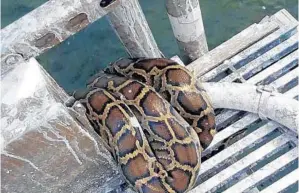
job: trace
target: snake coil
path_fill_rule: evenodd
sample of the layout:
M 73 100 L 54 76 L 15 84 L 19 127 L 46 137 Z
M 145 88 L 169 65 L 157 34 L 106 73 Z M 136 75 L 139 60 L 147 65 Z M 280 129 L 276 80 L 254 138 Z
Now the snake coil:
M 215 115 L 205 91 L 195 80 L 194 76 L 184 67 L 171 60 L 159 58 L 158 59 L 133 58 L 129 59 L 121 59 L 112 63 L 103 71 L 89 79 L 86 90 L 74 92 L 73 96 L 85 106 L 87 117 L 94 128 L 104 141 L 106 147 L 111 153 L 118 164 L 127 182 L 138 192 L 154 192 L 161 193 L 186 192 L 194 187 L 200 169 L 201 159 L 201 151 L 210 144 L 215 133 Z

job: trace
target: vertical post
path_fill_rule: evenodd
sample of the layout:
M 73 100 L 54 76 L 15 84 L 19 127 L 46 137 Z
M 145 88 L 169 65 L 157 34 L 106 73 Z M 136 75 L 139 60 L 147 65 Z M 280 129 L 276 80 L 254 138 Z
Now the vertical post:
M 131 57 L 162 57 L 160 52 L 153 36 L 140 6 L 138 0 L 120 0 L 120 5 L 107 15 L 110 23 Z
M 170 22 L 172 26 L 173 32 L 176 39 L 183 58 L 184 63 L 187 64 L 195 60 L 201 56 L 208 52 L 208 47 L 205 34 L 200 7 L 199 0 L 166 0 L 166 7 Z

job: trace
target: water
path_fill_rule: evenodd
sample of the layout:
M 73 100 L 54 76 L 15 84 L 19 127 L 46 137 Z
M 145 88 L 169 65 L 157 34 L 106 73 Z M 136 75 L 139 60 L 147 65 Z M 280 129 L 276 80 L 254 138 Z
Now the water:
M 105 18 L 102 18 L 68 39 L 60 45 L 41 55 L 37 59 L 45 68 L 66 91 L 70 91 L 84 87 L 86 80 L 92 75 L 103 68 L 109 63 L 121 57 L 126 57 L 127 55 L 124 49 Z M 202 0 L 200 1 L 207 39 L 210 50 L 227 40 L 253 23 L 258 22 L 267 15 L 271 15 L 284 8 L 287 10 L 296 18 L 298 17 L 298 0 L 213 0 Z M 168 57 L 179 54 L 177 45 L 172 33 L 171 27 L 169 23 L 164 4 L 164 1 L 158 0 L 139 0 L 150 27 L 161 51 Z M 2 0 L 1 15 L 2 28 L 34 9 L 47 0 Z

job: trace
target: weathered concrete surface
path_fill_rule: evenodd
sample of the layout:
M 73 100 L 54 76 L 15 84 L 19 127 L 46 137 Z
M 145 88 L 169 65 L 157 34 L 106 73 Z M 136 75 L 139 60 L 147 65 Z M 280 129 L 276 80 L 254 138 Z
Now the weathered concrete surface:
M 110 23 L 126 49 L 128 53 L 132 57 L 162 57 L 160 52 L 153 36 L 140 6 L 138 0 L 129 0 L 131 1 L 124 0 L 120 0 L 120 5 L 115 8 L 114 10 L 107 14 Z
M 176 39 L 183 58 L 184 63 L 188 64 L 193 61 L 197 59 L 208 52 L 208 47 L 205 34 L 204 28 L 199 1 L 197 0 L 166 0 L 166 6 L 169 19 L 172 26 L 173 32 Z
M 104 9 L 100 7 L 100 0 L 50 0 L 21 18 L 1 30 L 1 63 L 6 65 L 2 65 L 2 70 L 1 75 L 12 69 L 14 65 L 23 60 L 27 60 L 31 57 L 35 57 L 63 41 L 85 27 L 89 24 L 104 16 L 105 15 L 119 4 L 118 0 L 117 0 Z
M 31 61 L 20 64 L 2 79 L 1 96 L 1 179 L 1 192 L 31 192 L 109 192 L 124 182 L 115 164 L 107 150 L 103 146 L 101 140 L 90 125 L 84 115 L 84 111 L 78 105 L 76 110 L 67 108 L 62 103 L 67 99 L 67 95 L 43 69 L 39 65 L 34 59 L 29 60 Z

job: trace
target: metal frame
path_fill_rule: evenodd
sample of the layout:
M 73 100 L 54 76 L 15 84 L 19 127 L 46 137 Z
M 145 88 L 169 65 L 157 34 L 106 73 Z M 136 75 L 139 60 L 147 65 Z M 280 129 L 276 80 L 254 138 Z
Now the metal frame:
M 298 158 L 298 146 L 297 140 L 298 134 L 274 122 L 260 119 L 259 115 L 232 110 L 217 111 L 216 118 L 219 132 L 215 137 L 212 143 L 203 154 L 206 160 L 202 165 L 198 185 L 192 192 L 249 192 L 277 192 L 282 191 L 298 182 L 298 178 L 294 178 L 294 172 L 298 170 L 295 163 Z M 231 51 L 225 56 L 217 53 L 224 53 L 228 51 L 226 45 L 240 45 L 238 39 L 247 29 L 217 48 L 188 67 L 193 70 L 202 75 L 198 78 L 203 81 L 237 82 L 256 85 L 261 85 L 266 84 L 275 88 L 286 96 L 292 98 L 298 97 L 298 65 L 298 34 L 297 30 L 298 22 L 291 17 L 284 9 L 276 14 L 257 25 L 261 25 L 262 30 L 268 28 L 263 24 L 273 25 L 275 30 L 271 30 L 266 36 L 262 36 L 257 40 L 253 39 L 251 44 L 245 47 L 235 55 L 231 57 Z M 200 62 L 205 63 L 209 61 L 205 58 L 214 58 L 215 63 L 205 69 L 195 66 L 195 64 Z M 284 174 L 283 171 L 290 166 L 295 167 L 290 173 Z M 273 176 L 281 176 L 273 183 L 270 181 Z M 239 137 L 236 138 L 230 138 L 235 135 Z M 226 144 L 224 149 L 222 150 L 224 144 Z M 213 70 L 205 70 L 208 68 Z

